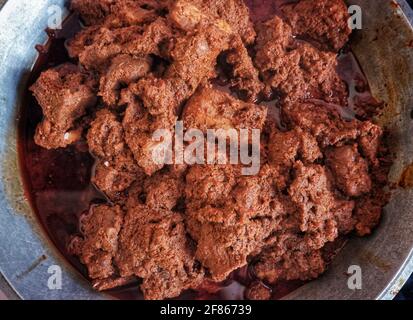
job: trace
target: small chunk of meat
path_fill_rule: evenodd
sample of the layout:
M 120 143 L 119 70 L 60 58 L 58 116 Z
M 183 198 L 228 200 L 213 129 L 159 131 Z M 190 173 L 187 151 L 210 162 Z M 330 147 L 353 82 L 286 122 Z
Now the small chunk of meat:
M 196 92 L 191 98 L 184 109 L 183 118 L 185 127 L 189 129 L 198 129 L 206 133 L 208 129 L 221 129 L 225 130 L 230 129 L 252 129 L 262 130 L 267 116 L 267 108 L 265 107 L 243 102 L 234 98 L 227 93 L 211 87 L 203 87 Z
M 185 193 L 186 199 L 187 228 L 191 236 L 197 243 L 196 257 L 208 270 L 212 279 L 216 281 L 222 281 L 233 271 L 246 265 L 248 256 L 260 251 L 265 242 L 277 225 L 277 220 L 273 218 L 278 215 L 283 209 L 273 208 L 274 189 L 272 189 L 270 175 L 261 174 L 261 176 L 253 181 L 240 176 L 240 172 L 231 166 L 211 165 L 213 166 L 195 166 L 190 168 L 186 178 L 187 186 Z
M 323 157 L 316 139 L 310 134 L 302 130 L 298 127 L 297 127 L 292 130 L 286 132 L 276 131 L 272 131 L 269 138 L 268 147 L 268 156 L 269 164 L 277 170 L 278 174 L 276 181 L 278 188 L 281 190 L 285 189 L 290 179 L 290 174 L 294 164 L 295 164 L 296 160 L 300 160 L 306 163 L 312 163 L 318 159 Z
M 337 110 L 324 105 L 325 104 L 303 103 L 297 103 L 289 105 L 285 105 L 282 110 L 284 120 L 291 126 L 297 126 L 306 131 L 311 133 L 318 141 L 321 148 L 342 144 L 347 141 L 352 140 L 356 140 L 360 133 L 360 124 L 357 120 L 345 121 Z
M 80 14 L 84 22 L 88 25 L 96 24 L 102 22 L 105 17 L 110 14 L 112 6 L 116 3 L 116 0 L 71 0 L 71 9 Z
M 129 188 L 137 179 L 137 173 L 125 171 L 120 170 L 115 167 L 110 166 L 108 162 L 104 161 L 99 161 L 96 166 L 92 181 L 96 186 L 100 190 L 111 198 L 118 193 L 123 191 Z
M 165 77 L 171 81 L 175 81 L 179 79 L 185 84 L 187 93 L 183 95 L 178 92 L 178 96 L 183 96 L 187 99 L 193 94 L 200 84 L 204 83 L 215 76 L 215 68 L 218 56 L 223 52 L 228 49 L 229 43 L 231 36 L 231 30 L 227 24 L 224 22 L 220 24 L 212 24 L 205 26 L 205 28 L 192 34 L 177 38 L 170 54 L 172 62 L 166 73 Z
M 315 42 L 323 49 L 337 52 L 348 42 L 351 31 L 349 24 L 350 17 L 347 6 L 343 0 L 300 0 L 299 3 L 287 5 L 282 8 L 283 15 L 292 27 L 294 34 L 300 37 L 308 38 Z
M 155 0 L 71 0 L 71 9 L 78 13 L 87 26 L 101 24 L 113 26 L 121 26 L 138 25 L 153 20 L 157 17 L 157 11 L 159 11 L 165 6 L 161 6 L 160 2 Z
M 81 236 L 74 238 L 71 243 L 69 249 L 75 255 L 79 256 L 81 262 L 87 266 L 90 278 L 95 279 L 105 279 L 110 277 L 115 274 L 115 269 L 113 263 L 113 259 L 118 249 L 118 237 L 123 221 L 124 214 L 119 206 L 97 205 L 99 206 L 92 206 L 89 213 L 81 218 L 80 225 Z
M 206 24 L 221 20 L 226 22 L 234 32 L 239 35 L 245 44 L 253 44 L 256 34 L 252 23 L 249 16 L 249 10 L 243 0 L 229 0 L 225 1 L 215 0 L 177 0 L 179 1 L 174 1 L 170 9 L 170 19 L 180 28 L 189 32 L 195 29 L 200 28 Z
M 236 36 L 232 41 L 231 46 L 226 58 L 228 64 L 232 65 L 232 76 L 231 85 L 248 101 L 253 102 L 257 100 L 264 88 L 264 84 L 259 80 L 259 71 L 255 67 L 246 47 L 244 45 L 240 37 Z
M 295 178 L 289 188 L 289 194 L 292 200 L 298 209 L 296 218 L 297 219 L 300 232 L 312 233 L 312 240 L 316 249 L 323 247 L 325 243 L 334 241 L 338 236 L 338 230 L 337 225 L 334 219 L 334 214 L 333 210 L 336 206 L 336 200 L 331 190 L 331 186 L 325 168 L 319 165 L 304 166 L 301 162 L 297 162 L 295 166 Z
M 323 273 L 324 273 L 327 267 L 320 250 L 295 250 L 292 248 L 300 248 L 301 244 L 300 245 L 301 240 L 296 239 L 291 243 L 295 243 L 295 245 L 288 244 L 289 248 L 290 249 L 276 250 L 272 248 L 267 250 L 260 256 L 258 261 L 254 267 L 254 271 L 259 278 L 273 284 L 279 281 L 286 280 L 300 280 L 305 281 L 312 280 L 319 277 Z M 285 252 L 282 255 L 281 252 Z
M 153 141 L 153 134 L 157 129 L 168 130 L 174 135 L 174 128 L 181 105 L 192 95 L 201 83 L 205 82 L 214 75 L 213 71 L 219 54 L 224 50 L 228 39 L 226 31 L 210 25 L 206 30 L 200 31 L 193 35 L 179 38 L 172 51 L 171 56 L 173 60 L 167 71 L 164 79 L 150 78 L 145 78 L 130 86 L 124 94 L 124 100 L 129 105 L 125 115 L 124 124 L 128 143 L 140 167 L 149 175 L 163 168 L 165 159 L 159 158 L 154 161 L 153 152 L 161 142 Z M 136 102 L 138 96 L 142 103 Z
M 44 119 L 39 125 L 36 132 L 35 139 L 35 143 L 47 149 L 63 148 L 77 141 L 81 138 L 82 128 L 77 127 L 79 119 L 86 115 L 87 109 L 94 106 L 97 101 L 93 86 L 94 82 L 92 78 L 87 74 L 81 72 L 77 66 L 70 64 L 65 64 L 60 66 L 46 71 L 42 73 L 37 81 L 30 89 L 37 100 L 43 111 Z
M 264 81 L 267 86 L 266 95 L 271 96 L 274 91 L 280 93 L 285 100 L 292 101 L 314 99 L 318 99 L 341 105 L 346 105 L 347 101 L 347 88 L 345 83 L 341 80 L 336 71 L 337 65 L 336 53 L 322 52 L 306 42 L 300 41 L 293 37 L 291 28 L 278 17 L 276 17 L 258 26 L 258 35 L 256 43 L 256 48 L 255 65 L 257 66 Z
M 360 131 L 360 136 L 358 141 L 361 151 L 363 155 L 369 162 L 373 167 L 378 167 L 380 164 L 378 157 L 379 152 L 383 143 L 383 129 L 377 125 L 376 125 L 369 121 L 366 121 L 361 124 Z
M 113 59 L 111 64 L 105 76 L 101 77 L 100 84 L 100 90 L 99 95 L 102 96 L 104 102 L 111 107 L 116 107 L 118 102 L 120 93 L 119 92 L 122 86 L 127 86 L 131 83 L 136 81 L 148 74 L 151 68 L 151 61 L 147 58 L 137 58 L 127 55 L 119 55 Z
M 95 170 L 95 174 L 92 179 L 99 189 L 108 194 L 120 192 L 127 189 L 142 173 L 134 160 L 133 156 L 125 140 L 125 134 L 122 125 L 117 119 L 116 115 L 107 109 L 103 109 L 98 112 L 95 119 L 92 123 L 87 135 L 87 139 L 89 147 L 91 153 L 99 159 L 98 163 Z
M 248 257 L 254 253 L 259 252 L 264 244 L 266 238 L 270 236 L 273 225 L 271 220 L 266 218 L 259 220 L 252 220 L 228 225 L 224 222 L 220 223 L 216 220 L 227 221 L 227 217 L 233 213 L 227 211 L 229 209 L 207 208 L 208 211 L 202 210 L 195 214 L 194 219 L 189 212 L 190 217 L 195 220 L 188 223 L 199 223 L 196 217 L 205 216 L 207 219 L 210 215 L 216 219 L 210 222 L 207 221 L 201 222 L 201 227 L 193 230 L 198 230 L 197 234 L 190 234 L 197 239 L 197 244 L 196 258 L 208 269 L 211 279 L 215 281 L 222 281 L 226 279 L 230 273 L 246 265 Z
M 160 44 L 171 39 L 172 31 L 164 18 L 161 17 L 146 26 L 132 26 L 113 29 L 103 26 L 92 26 L 85 29 L 78 33 L 74 38 L 69 41 L 67 46 L 70 57 L 79 59 L 79 61 L 86 69 L 102 71 L 106 69 L 110 64 L 112 59 L 118 55 L 125 54 L 142 57 L 152 54 L 160 56 Z
M 166 130 L 174 134 L 174 126 L 177 119 L 176 112 L 171 105 L 167 104 L 162 105 L 155 102 L 162 99 L 166 96 L 172 96 L 171 91 L 172 87 L 166 87 L 167 83 L 163 80 L 154 79 L 152 80 L 143 80 L 135 86 L 131 85 L 128 89 L 137 93 L 141 90 L 145 90 L 140 96 L 143 102 L 137 101 L 137 95 L 129 93 L 124 98 L 128 104 L 123 121 L 123 125 L 126 141 L 133 154 L 135 160 L 142 170 L 149 176 L 162 169 L 167 161 L 167 154 L 159 154 L 156 152 L 165 141 L 156 140 L 154 135 L 157 130 Z M 159 91 L 155 90 L 155 86 L 158 86 Z M 150 87 L 142 84 L 148 84 L 151 83 Z M 155 95 L 156 91 L 160 95 Z
M 194 166 L 190 168 L 186 177 L 186 186 L 185 193 L 188 207 L 201 208 L 209 204 L 213 204 L 218 207 L 225 205 L 226 200 L 229 196 L 231 191 L 236 183 L 237 172 L 232 166 L 218 165 L 210 165 L 206 166 Z
M 144 191 L 146 195 L 146 199 L 145 204 L 150 208 L 157 209 L 161 209 L 172 210 L 177 206 L 179 201 L 182 197 L 185 188 L 184 179 L 182 175 L 176 174 L 170 171 L 166 172 L 159 172 L 154 175 L 146 180 L 144 186 Z
M 327 155 L 327 162 L 333 173 L 337 184 L 340 190 L 341 190 L 347 195 L 351 197 L 357 197 L 370 192 L 372 187 L 372 182 L 369 173 L 369 169 L 367 161 L 359 154 L 357 145 L 348 145 L 339 147 L 328 150 Z
M 355 216 L 356 222 L 355 229 L 358 235 L 362 237 L 365 236 L 370 235 L 379 223 L 383 212 L 383 206 L 388 202 L 387 196 L 381 191 L 368 197 L 364 197 L 361 201 L 357 202 L 355 212 Z
M 144 280 L 141 286 L 145 299 L 155 300 L 178 297 L 184 290 L 197 287 L 203 282 L 203 271 L 199 264 L 195 261 L 192 247 L 186 235 L 183 219 L 179 213 L 173 213 L 167 210 L 154 210 L 141 205 L 129 209 L 119 238 L 119 248 L 115 259 L 122 278 L 134 275 Z

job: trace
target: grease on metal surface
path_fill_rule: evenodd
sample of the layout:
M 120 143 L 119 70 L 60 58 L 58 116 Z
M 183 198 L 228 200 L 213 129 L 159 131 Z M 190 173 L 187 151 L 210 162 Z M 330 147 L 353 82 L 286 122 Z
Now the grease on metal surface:
M 409 188 L 413 188 L 413 163 L 406 168 L 402 174 L 399 182 L 399 186 L 406 189 Z

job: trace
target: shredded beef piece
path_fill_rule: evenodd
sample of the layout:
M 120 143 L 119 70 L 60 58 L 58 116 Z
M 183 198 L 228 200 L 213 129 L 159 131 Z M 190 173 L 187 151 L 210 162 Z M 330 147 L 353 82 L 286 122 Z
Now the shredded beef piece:
M 119 91 L 122 86 L 126 86 L 133 82 L 134 82 L 143 77 L 151 70 L 151 63 L 150 59 L 139 58 L 135 58 L 128 55 L 119 55 L 113 59 L 111 64 L 105 76 L 102 77 L 100 81 L 100 94 L 107 105 L 115 108 L 119 99 Z
M 105 26 L 98 27 L 94 26 L 87 28 L 76 35 L 68 44 L 68 49 L 69 55 L 73 58 L 78 58 L 81 64 L 88 69 L 105 70 L 110 63 L 111 59 L 120 54 L 127 54 L 139 57 L 151 54 L 161 55 L 159 46 L 171 37 L 171 31 L 165 19 L 161 17 L 145 27 L 139 26 L 133 26 L 111 29 Z
M 179 213 L 173 213 L 167 210 L 154 210 L 141 205 L 129 209 L 119 238 L 119 248 L 115 259 L 120 271 L 121 276 L 125 277 L 135 275 L 143 279 L 141 288 L 146 299 L 163 299 L 177 297 L 184 289 L 195 288 L 200 285 L 203 279 L 203 272 L 199 265 L 194 259 L 193 251 L 187 238 L 182 217 Z
M 298 3 L 284 6 L 282 10 L 283 15 L 291 25 L 295 35 L 302 37 L 308 38 L 316 42 L 321 48 L 338 52 L 345 44 L 349 39 L 351 32 L 349 25 L 350 16 L 347 9 L 347 6 L 343 0 L 300 0 Z
M 267 116 L 267 111 L 265 107 L 243 102 L 234 98 L 227 93 L 211 87 L 202 87 L 191 97 L 184 110 L 182 117 L 186 128 L 199 129 L 205 133 L 209 129 L 257 129 L 262 130 Z
M 36 131 L 35 142 L 39 145 L 47 149 L 63 148 L 79 140 L 84 129 L 78 126 L 78 120 L 86 114 L 88 108 L 94 106 L 97 101 L 93 86 L 94 81 L 88 74 L 82 73 L 77 66 L 70 64 L 65 64 L 58 67 L 44 71 L 34 85 L 30 88 L 37 100 L 43 111 L 44 119 L 39 125 Z
M 267 95 L 271 95 L 274 90 L 280 92 L 284 98 L 290 101 L 313 99 L 320 99 L 325 101 L 342 105 L 346 105 L 347 95 L 347 89 L 345 84 L 339 77 L 336 71 L 337 63 L 336 54 L 321 51 L 306 42 L 300 41 L 293 38 L 291 28 L 278 17 L 276 17 L 266 22 L 259 25 L 256 46 L 256 50 L 255 63 L 259 70 L 267 86 Z
M 379 223 L 382 215 L 383 209 L 388 200 L 386 195 L 382 191 L 378 192 L 376 191 L 369 197 L 365 197 L 358 201 L 356 205 L 355 216 L 356 221 L 355 230 L 359 236 L 366 236 L 371 234 L 373 230 Z
M 71 0 L 71 9 L 79 13 L 83 19 L 88 25 L 100 23 L 111 11 L 111 7 L 116 3 L 116 0 Z
M 80 222 L 80 228 L 82 235 L 73 239 L 71 244 L 72 252 L 80 257 L 82 263 L 87 266 L 90 278 L 95 279 L 104 279 L 110 277 L 115 273 L 115 269 L 113 265 L 113 259 L 118 249 L 118 237 L 123 221 L 123 212 L 119 206 L 100 205 L 91 207 L 89 214 L 83 216 Z
M 161 1 L 153 0 L 71 0 L 71 8 L 80 15 L 85 24 L 88 25 L 104 24 L 113 26 L 138 25 L 153 20 L 158 16 L 157 12 L 161 11 L 165 6 Z
M 354 197 L 360 196 L 371 191 L 372 183 L 369 174 L 367 161 L 360 156 L 357 145 L 347 145 L 341 147 L 333 148 L 327 152 L 327 161 L 335 176 L 339 188 L 349 196 Z
M 303 242 L 299 237 L 291 236 L 281 237 L 278 240 L 278 245 L 270 250 L 265 251 L 260 257 L 254 268 L 256 273 L 259 278 L 270 283 L 275 283 L 281 280 L 311 280 L 320 276 L 326 269 L 326 264 L 323 258 L 320 250 L 307 250 Z
M 90 152 L 99 159 L 98 163 L 95 170 L 95 174 L 92 179 L 99 189 L 109 195 L 115 193 L 125 190 L 142 174 L 134 160 L 131 152 L 125 141 L 125 135 L 122 125 L 113 113 L 105 109 L 97 113 L 96 118 L 92 123 L 87 136 Z
M 300 159 L 302 161 L 311 163 L 322 157 L 322 155 L 316 139 L 310 134 L 297 127 L 297 128 L 287 132 L 273 131 L 270 135 L 268 146 L 268 156 L 270 165 L 274 167 L 278 174 L 276 178 L 277 185 L 280 190 L 285 189 L 290 179 L 291 170 L 296 160 Z
M 232 86 L 246 98 L 246 100 L 253 102 L 257 100 L 265 85 L 259 80 L 259 71 L 255 67 L 247 49 L 239 37 L 235 37 L 232 41 L 231 45 L 231 49 L 228 53 L 227 57 L 227 61 L 232 67 L 232 75 L 233 79 L 231 82 Z
M 177 26 L 186 31 L 191 31 L 202 26 L 204 23 L 210 23 L 214 20 L 222 20 L 229 24 L 230 28 L 241 37 L 243 42 L 247 44 L 252 44 L 256 36 L 253 25 L 249 17 L 249 10 L 246 6 L 243 0 L 229 0 L 225 1 L 217 0 L 180 0 L 172 2 L 170 18 Z
M 187 208 L 187 227 L 191 236 L 197 243 L 196 257 L 208 270 L 211 278 L 215 281 L 222 281 L 233 271 L 246 265 L 248 257 L 259 252 L 261 248 L 265 245 L 265 241 L 276 227 L 278 222 L 275 218 L 284 212 L 284 206 L 278 203 L 275 197 L 270 175 L 264 169 L 260 176 L 253 180 L 240 176 L 239 170 L 235 169 L 230 166 L 218 165 L 212 166 L 195 166 L 190 169 L 187 176 L 187 186 L 185 191 Z
M 155 162 L 153 158 L 153 151 L 161 142 L 153 142 L 153 133 L 159 129 L 169 130 L 169 132 L 174 133 L 174 128 L 181 105 L 193 94 L 200 84 L 212 77 L 218 55 L 226 48 L 227 32 L 212 25 L 203 32 L 199 32 L 190 36 L 184 36 L 178 39 L 171 53 L 172 63 L 166 72 L 165 79 L 149 78 L 143 79 L 134 84 L 130 85 L 124 99 L 129 105 L 125 116 L 124 123 L 128 143 L 139 165 L 150 176 L 163 167 L 162 158 Z M 136 102 L 134 97 L 139 97 L 142 103 Z
M 303 103 L 295 103 L 297 104 L 283 106 L 283 115 L 286 121 L 292 126 L 297 126 L 311 133 L 315 137 L 316 137 L 322 147 L 325 147 L 339 144 L 349 140 L 354 140 L 360 135 L 360 124 L 357 120 L 349 121 L 345 121 L 337 110 L 327 107 L 323 104 Z
M 146 103 L 147 108 L 144 107 L 143 103 L 134 100 L 134 95 L 128 98 L 130 102 L 127 108 L 123 122 L 126 140 L 130 148 L 137 163 L 147 175 L 152 175 L 164 166 L 164 159 L 160 158 L 158 159 L 154 157 L 154 152 L 161 143 L 153 140 L 153 135 L 157 129 L 169 130 L 174 133 L 173 127 L 177 119 L 176 113 L 172 106 L 157 104 L 155 100 L 152 104 Z M 151 90 L 146 92 L 150 97 L 147 99 L 152 102 L 149 98 L 160 99 L 164 96 L 173 96 L 170 92 L 171 88 L 166 87 L 167 83 L 164 80 L 152 79 L 140 81 L 136 87 L 136 92 L 141 88 Z M 144 95 L 140 95 L 145 104 L 146 99 Z M 151 86 L 139 86 L 144 83 L 148 85 L 151 81 Z M 135 86 L 130 86 L 129 90 L 135 90 Z M 159 91 L 154 88 L 157 83 Z M 155 95 L 157 91 L 160 95 Z
M 166 172 L 159 172 L 154 175 L 146 180 L 144 186 L 144 191 L 146 195 L 146 199 L 145 203 L 149 208 L 158 209 L 163 209 L 170 210 L 174 209 L 177 205 L 183 194 L 185 186 L 184 182 L 184 178 L 182 174 L 178 174 L 171 171 Z

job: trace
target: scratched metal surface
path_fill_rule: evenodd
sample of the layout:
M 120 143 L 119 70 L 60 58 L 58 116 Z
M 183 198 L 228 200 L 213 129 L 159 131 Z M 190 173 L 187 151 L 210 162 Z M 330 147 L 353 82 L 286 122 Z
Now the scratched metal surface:
M 62 6 L 65 0 L 11 0 L 4 7 L 0 14 L 0 271 L 22 299 L 104 299 L 108 297 L 95 293 L 87 282 L 79 276 L 73 268 L 67 264 L 55 249 L 41 229 L 24 196 L 17 163 L 15 122 L 25 81 L 36 58 L 35 45 L 46 40 L 44 30 L 47 24 L 47 9 L 51 4 Z M 392 299 L 403 285 L 413 270 L 412 256 L 413 240 L 413 190 L 399 190 L 395 192 L 380 228 L 371 238 L 353 239 L 337 258 L 326 275 L 293 293 L 287 298 L 294 299 Z M 392 146 L 398 157 L 391 175 L 395 181 L 405 166 L 413 162 L 413 129 L 410 114 L 413 103 L 413 56 L 411 48 L 406 45 L 413 40 L 413 32 L 400 8 L 394 7 L 386 0 L 359 0 L 348 2 L 360 5 L 364 10 L 364 28 L 356 39 L 355 51 L 363 66 L 371 84 L 373 93 L 388 103 L 386 115 L 381 121 L 391 128 L 396 137 Z M 363 291 L 349 291 L 344 273 L 353 264 L 361 265 L 363 272 Z M 63 273 L 62 290 L 50 290 L 48 286 L 48 268 L 54 265 L 62 266 Z

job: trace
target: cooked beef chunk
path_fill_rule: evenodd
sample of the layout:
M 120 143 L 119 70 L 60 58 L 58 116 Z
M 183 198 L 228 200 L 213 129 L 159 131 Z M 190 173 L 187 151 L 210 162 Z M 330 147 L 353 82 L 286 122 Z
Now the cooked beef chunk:
M 116 0 L 71 0 L 71 9 L 79 13 L 83 19 L 85 23 L 90 24 L 95 24 L 100 22 L 111 12 L 111 8 L 116 2 Z
M 63 148 L 79 140 L 83 131 L 81 127 L 78 127 L 78 120 L 86 114 L 87 108 L 94 106 L 97 101 L 93 86 L 94 82 L 92 78 L 87 74 L 81 72 L 77 66 L 70 64 L 65 64 L 58 67 L 44 71 L 34 85 L 30 88 L 37 100 L 43 111 L 44 119 L 39 125 L 36 132 L 35 139 L 36 143 L 41 146 L 48 149 Z
M 140 95 L 144 103 L 146 102 L 145 108 L 142 102 L 136 100 L 135 95 L 126 91 L 124 100 L 128 102 L 128 106 L 123 121 L 123 127 L 125 131 L 125 138 L 130 148 L 137 163 L 147 175 L 152 175 L 163 167 L 165 158 L 157 158 L 154 153 L 156 149 L 163 141 L 158 142 L 153 139 L 153 135 L 156 130 L 169 130 L 173 133 L 173 128 L 177 118 L 174 108 L 170 105 L 166 104 L 162 105 L 155 102 L 161 100 L 173 102 L 165 96 L 172 97 L 171 87 L 166 87 L 168 83 L 160 79 L 145 79 L 130 87 L 129 90 L 137 92 L 141 88 L 148 91 Z M 155 89 L 155 85 L 158 85 L 158 90 Z M 145 94 L 149 96 L 147 100 Z
M 80 15 L 85 24 L 88 25 L 104 24 L 114 26 L 137 25 L 153 20 L 155 20 L 161 10 L 166 7 L 161 1 L 153 0 L 71 0 L 71 8 Z
M 347 6 L 343 0 L 320 0 L 316 1 L 308 0 L 301 0 L 297 3 L 291 4 L 283 7 L 283 14 L 291 25 L 295 35 L 309 39 L 317 43 L 321 48 L 338 52 L 345 44 L 349 39 L 351 32 L 349 25 L 350 16 L 347 9 Z
M 135 162 L 132 154 L 125 140 L 125 134 L 122 125 L 113 113 L 105 109 L 97 112 L 96 119 L 91 123 L 91 127 L 88 133 L 87 138 L 90 151 L 99 161 L 95 169 L 95 173 L 93 180 L 97 187 L 108 195 L 126 190 L 137 178 L 143 175 Z
M 277 173 L 275 181 L 279 190 L 284 190 L 290 180 L 290 174 L 293 166 L 296 160 L 300 160 L 306 162 L 311 163 L 322 157 L 322 154 L 315 138 L 310 134 L 297 127 L 293 130 L 285 132 L 282 132 L 275 130 L 270 135 L 268 146 L 268 160 L 271 166 L 273 166 Z
M 113 59 L 111 64 L 105 76 L 102 77 L 100 81 L 100 94 L 107 105 L 111 107 L 116 107 L 118 103 L 120 94 L 119 92 L 121 88 L 127 86 L 131 83 L 136 81 L 148 74 L 151 68 L 151 63 L 150 59 L 139 58 L 135 58 L 128 55 L 119 55 Z
M 196 257 L 208 270 L 212 279 L 216 281 L 222 281 L 233 271 L 246 265 L 248 256 L 258 253 L 265 244 L 265 240 L 270 236 L 272 231 L 276 228 L 278 221 L 276 217 L 283 212 L 284 207 L 275 196 L 271 178 L 266 169 L 263 169 L 259 177 L 252 179 L 240 176 L 240 170 L 224 165 L 195 166 L 190 169 L 186 178 L 187 185 L 185 193 L 187 210 L 187 224 L 190 235 L 197 243 Z
M 202 26 L 203 24 L 212 22 L 214 20 L 219 20 L 226 21 L 232 30 L 239 35 L 245 44 L 252 44 L 256 36 L 253 25 L 249 17 L 249 11 L 243 0 L 229 0 L 225 1 L 217 0 L 178 0 L 172 2 L 170 17 L 173 22 L 180 28 L 186 31 L 191 31 Z
M 267 111 L 265 107 L 243 102 L 234 98 L 227 93 L 211 87 L 201 87 L 190 99 L 185 107 L 184 112 L 182 117 L 186 128 L 194 129 L 198 129 L 206 133 L 208 129 L 255 129 L 262 130 L 267 116 Z
M 76 35 L 68 44 L 69 55 L 73 58 L 77 58 L 82 65 L 88 69 L 105 70 L 112 59 L 118 55 L 123 54 L 133 55 L 139 57 L 145 56 L 151 54 L 160 55 L 160 45 L 171 37 L 172 32 L 165 19 L 161 17 L 146 26 L 133 26 L 111 29 L 105 26 L 96 27 L 92 26 L 85 29 Z
M 178 38 L 174 47 L 171 52 L 172 62 L 165 75 L 165 79 L 151 78 L 145 78 L 130 86 L 125 94 L 125 101 L 129 103 L 128 109 L 125 116 L 124 123 L 128 143 L 139 165 L 148 175 L 152 175 L 163 167 L 162 158 L 154 162 L 153 152 L 160 143 L 153 141 L 153 133 L 159 129 L 168 130 L 173 133 L 179 110 L 184 101 L 192 95 L 201 83 L 205 82 L 214 75 L 214 70 L 218 55 L 226 48 L 227 32 L 211 24 L 204 32 L 198 32 L 193 35 Z M 135 97 L 139 97 L 142 103 L 137 102 Z
M 166 172 L 159 172 L 145 181 L 144 188 L 146 199 L 145 203 L 149 208 L 158 209 L 162 209 L 171 210 L 175 208 L 178 204 L 179 200 L 182 198 L 185 186 L 183 174 L 176 173 L 170 170 Z
M 125 277 L 135 275 L 143 279 L 141 287 L 146 299 L 163 299 L 177 297 L 184 289 L 195 288 L 200 285 L 203 279 L 203 270 L 194 258 L 194 254 L 189 240 L 186 235 L 182 216 L 178 213 L 174 213 L 167 210 L 154 210 L 144 206 L 137 206 L 129 209 L 119 238 L 118 252 L 115 260 L 119 269 L 121 276 Z
M 345 84 L 339 77 L 336 71 L 337 63 L 336 54 L 320 51 L 308 43 L 295 39 L 292 34 L 290 26 L 284 22 L 279 17 L 276 17 L 264 23 L 259 25 L 256 46 L 256 51 L 255 62 L 267 87 L 267 95 L 270 97 L 273 91 L 281 93 L 284 99 L 290 101 L 314 99 L 319 99 L 336 104 L 345 105 L 347 97 L 347 89 Z
M 322 274 L 326 268 L 326 264 L 321 254 L 320 250 L 306 250 L 306 248 L 299 250 L 294 250 L 303 246 L 302 240 L 298 237 L 292 237 L 286 239 L 278 240 L 280 244 L 275 248 L 264 252 L 255 266 L 255 271 L 258 277 L 270 283 L 275 283 L 280 280 L 311 280 L 316 278 Z
M 315 137 L 323 148 L 329 146 L 341 144 L 349 140 L 354 140 L 359 136 L 360 132 L 359 128 L 360 124 L 357 120 L 349 121 L 345 121 L 337 110 L 333 109 L 322 104 L 306 103 L 295 103 L 297 104 L 287 105 L 283 108 L 283 114 L 286 121 L 292 126 L 297 126 L 310 133 Z
M 335 176 L 338 187 L 347 195 L 353 197 L 357 197 L 362 195 L 371 191 L 372 183 L 369 174 L 367 161 L 360 156 L 357 145 L 345 145 L 345 146 L 334 148 L 327 152 L 327 161 Z
M 239 37 L 235 37 L 232 41 L 230 50 L 227 55 L 227 61 L 232 67 L 232 79 L 231 84 L 247 101 L 254 102 L 259 99 L 260 95 L 264 88 L 264 84 L 259 80 L 259 71 L 255 67 L 246 47 L 244 45 Z
M 92 206 L 89 213 L 81 218 L 80 225 L 80 230 L 82 235 L 72 239 L 71 246 L 73 253 L 79 256 L 82 263 L 87 266 L 90 278 L 95 279 L 105 279 L 115 274 L 115 269 L 113 265 L 113 260 L 118 248 L 118 236 L 123 223 L 123 212 L 119 206 L 98 205 L 100 206 Z

